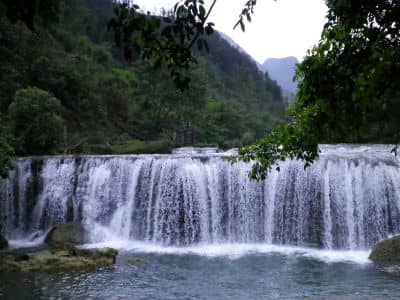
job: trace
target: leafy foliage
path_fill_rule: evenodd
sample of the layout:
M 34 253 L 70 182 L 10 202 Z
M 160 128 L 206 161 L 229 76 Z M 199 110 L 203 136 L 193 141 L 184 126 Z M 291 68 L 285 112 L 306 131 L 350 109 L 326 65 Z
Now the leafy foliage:
M 17 91 L 13 101 L 9 107 L 9 115 L 12 120 L 13 132 L 16 138 L 19 142 L 19 147 L 18 152 L 22 154 L 31 154 L 54 153 L 61 142 L 62 138 L 63 121 L 60 115 L 61 105 L 60 101 L 47 92 L 36 88 L 28 88 Z
M 327 2 L 329 9 L 327 22 L 324 28 L 320 42 L 308 54 L 298 68 L 297 77 L 300 81 L 297 100 L 289 112 L 291 122 L 276 129 L 273 133 L 254 145 L 241 149 L 240 154 L 245 161 L 256 160 L 251 176 L 256 178 L 264 177 L 269 169 L 278 161 L 287 157 L 306 160 L 306 166 L 318 156 L 318 143 L 377 141 L 381 140 L 386 136 L 388 141 L 396 141 L 398 130 L 398 122 L 400 98 L 399 90 L 400 82 L 400 27 L 399 18 L 400 4 L 396 1 L 352 1 L 332 0 Z
M 214 33 L 213 23 L 207 21 L 210 13 L 217 0 L 213 1 L 208 12 L 204 6 L 204 0 L 187 0 L 181 3 L 177 2 L 170 16 L 160 17 L 142 13 L 138 5 L 130 5 L 123 3 L 115 8 L 116 17 L 111 20 L 108 27 L 114 32 L 114 37 L 116 44 L 124 49 L 125 57 L 132 58 L 134 54 L 141 55 L 142 59 L 152 59 L 154 62 L 154 66 L 158 68 L 162 64 L 166 65 L 175 84 L 182 91 L 188 88 L 190 80 L 190 76 L 185 76 L 184 72 L 188 70 L 189 66 L 196 61 L 192 53 L 192 47 L 196 44 L 200 50 L 204 47 L 208 49 L 207 40 L 202 36 Z
M 14 154 L 13 142 L 11 134 L 8 131 L 8 127 L 7 129 L 4 125 L 4 118 L 0 113 L 0 177 L 4 178 L 5 176 L 6 178 L 13 165 L 12 163 L 12 159 L 11 159 L 15 153 Z
M 240 25 L 241 30 L 244 32 L 245 30 L 245 20 L 248 20 L 246 21 L 251 22 L 251 16 L 254 12 L 254 9 L 257 3 L 257 0 L 249 0 L 247 1 L 246 1 L 245 5 L 239 16 L 239 20 L 237 22 L 234 27 L 235 28 Z
M 114 5 L 107 0 L 63 1 L 48 0 L 18 1 L 0 0 L 0 111 L 6 113 L 9 106 L 8 121 L 1 123 L 0 163 L 2 175 L 9 169 L 13 143 L 5 123 L 10 124 L 16 137 L 17 155 L 54 152 L 60 145 L 60 129 L 65 119 L 64 151 L 85 151 L 84 144 L 105 145 L 102 149 L 111 149 L 110 142 L 120 144 L 133 138 L 144 140 L 169 138 L 181 119 L 192 121 L 197 143 L 218 143 L 225 146 L 242 145 L 262 136 L 282 119 L 282 96 L 279 87 L 265 74 L 261 74 L 253 62 L 224 43 L 207 20 L 216 0 L 207 11 L 202 0 L 187 0 L 178 3 L 170 13 L 160 18 L 143 13 L 138 6 Z M 297 100 L 289 110 L 289 122 L 278 127 L 262 140 L 240 150 L 241 159 L 255 162 L 251 177 L 263 178 L 273 166 L 279 169 L 279 161 L 289 158 L 305 160 L 305 168 L 319 156 L 318 143 L 372 141 L 398 141 L 400 101 L 400 45 L 399 2 L 390 0 L 378 1 L 327 0 L 329 11 L 320 42 L 311 50 L 298 68 L 297 77 L 300 81 Z M 236 25 L 245 30 L 245 20 L 250 21 L 256 1 L 246 1 Z M 116 15 L 109 24 L 115 43 L 124 49 L 124 53 L 113 47 L 111 39 L 105 28 L 114 7 Z M 59 18 L 61 23 L 47 31 L 40 27 L 53 22 Z M 180 91 L 173 89 L 166 75 L 170 76 Z M 21 22 L 35 31 L 34 35 L 23 26 L 12 24 Z M 123 60 L 122 56 L 131 58 L 130 64 Z M 201 51 L 210 48 L 214 51 L 210 54 Z M 150 68 L 149 63 L 158 69 Z
M 223 147 L 240 146 L 263 136 L 282 120 L 284 107 L 279 87 L 267 76 L 259 72 L 255 63 L 247 56 L 239 52 L 216 33 L 212 35 L 203 34 L 199 38 L 206 40 L 211 52 L 195 50 L 191 53 L 198 63 L 190 64 L 190 68 L 180 70 L 184 76 L 190 78 L 192 84 L 181 92 L 170 79 L 170 70 L 167 65 L 161 64 L 158 69 L 154 69 L 155 58 L 143 60 L 133 54 L 131 61 L 125 61 L 123 50 L 114 46 L 113 35 L 107 31 L 107 24 L 112 17 L 114 5 L 108 0 L 60 0 L 59 23 L 45 28 L 38 22 L 34 33 L 21 22 L 12 23 L 5 15 L 5 11 L 0 11 L 0 111 L 3 115 L 1 136 L 5 142 L 1 144 L 1 162 L 10 160 L 13 148 L 16 155 L 48 154 L 57 153 L 116 153 L 170 151 L 173 134 L 183 121 L 192 124 L 196 144 L 218 144 Z M 169 23 L 162 19 L 161 28 Z
M 21 22 L 25 24 L 29 29 L 34 30 L 35 28 L 35 22 L 46 26 L 57 21 L 59 12 L 59 0 L 32 0 L 28 1 L 24 0 L 0 0 L 0 9 L 2 5 L 5 11 L 6 17 L 14 23 Z

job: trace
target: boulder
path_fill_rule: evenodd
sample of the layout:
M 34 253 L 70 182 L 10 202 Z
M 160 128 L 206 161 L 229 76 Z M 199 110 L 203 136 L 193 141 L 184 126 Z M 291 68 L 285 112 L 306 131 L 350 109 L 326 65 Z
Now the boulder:
M 63 250 L 70 252 L 75 250 L 74 245 L 82 244 L 87 241 L 84 227 L 82 225 L 73 223 L 65 223 L 61 224 L 58 224 L 53 227 L 47 235 L 44 241 L 49 245 L 50 249 Z
M 0 250 L 7 249 L 8 247 L 8 242 L 0 233 Z
M 371 253 L 369 257 L 369 259 L 375 262 L 387 262 L 400 261 L 400 236 L 397 236 L 380 242 L 373 246 L 372 252 Z

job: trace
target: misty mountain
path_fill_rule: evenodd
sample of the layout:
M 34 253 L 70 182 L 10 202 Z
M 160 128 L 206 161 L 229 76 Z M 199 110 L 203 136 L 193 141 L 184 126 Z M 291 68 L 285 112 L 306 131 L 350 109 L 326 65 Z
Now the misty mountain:
M 261 67 L 263 72 L 268 72 L 271 79 L 276 80 L 279 85 L 281 86 L 282 90 L 291 93 L 295 93 L 297 85 L 294 81 L 293 83 L 293 78 L 295 74 L 295 67 L 299 62 L 296 57 L 287 57 L 285 58 L 270 58 L 265 61 Z

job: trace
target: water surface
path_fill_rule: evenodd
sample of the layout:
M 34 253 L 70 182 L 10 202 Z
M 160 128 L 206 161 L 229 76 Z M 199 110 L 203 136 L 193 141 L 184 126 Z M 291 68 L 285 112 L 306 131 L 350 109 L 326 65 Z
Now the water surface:
M 155 246 L 131 243 L 122 245 L 116 266 L 101 268 L 93 272 L 83 271 L 58 272 L 47 274 L 0 274 L 0 299 L 7 299 L 224 299 L 398 299 L 400 292 L 400 277 L 387 274 L 367 259 L 368 251 L 335 251 L 304 249 L 295 247 L 283 247 L 268 245 L 228 245 L 180 248 Z

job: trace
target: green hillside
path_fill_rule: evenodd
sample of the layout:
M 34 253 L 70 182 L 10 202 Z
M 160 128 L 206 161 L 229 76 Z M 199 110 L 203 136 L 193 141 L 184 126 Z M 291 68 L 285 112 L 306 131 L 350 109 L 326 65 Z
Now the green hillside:
M 59 23 L 47 28 L 37 28 L 34 33 L 22 25 L 11 25 L 0 6 L 0 95 L 1 129 L 3 137 L 9 136 L 17 155 L 68 153 L 124 153 L 167 152 L 171 148 L 174 131 L 183 124 L 192 124 L 195 145 L 217 144 L 223 147 L 240 146 L 262 137 L 284 118 L 284 106 L 280 89 L 276 83 L 260 72 L 254 62 L 247 56 L 239 52 L 216 33 L 209 40 L 210 53 L 198 53 L 198 64 L 190 70 L 191 88 L 184 93 L 177 90 L 165 70 L 155 70 L 149 62 L 124 60 L 121 50 L 113 45 L 111 34 L 107 30 L 107 24 L 113 15 L 113 8 L 110 0 L 70 0 L 61 2 L 61 13 Z

